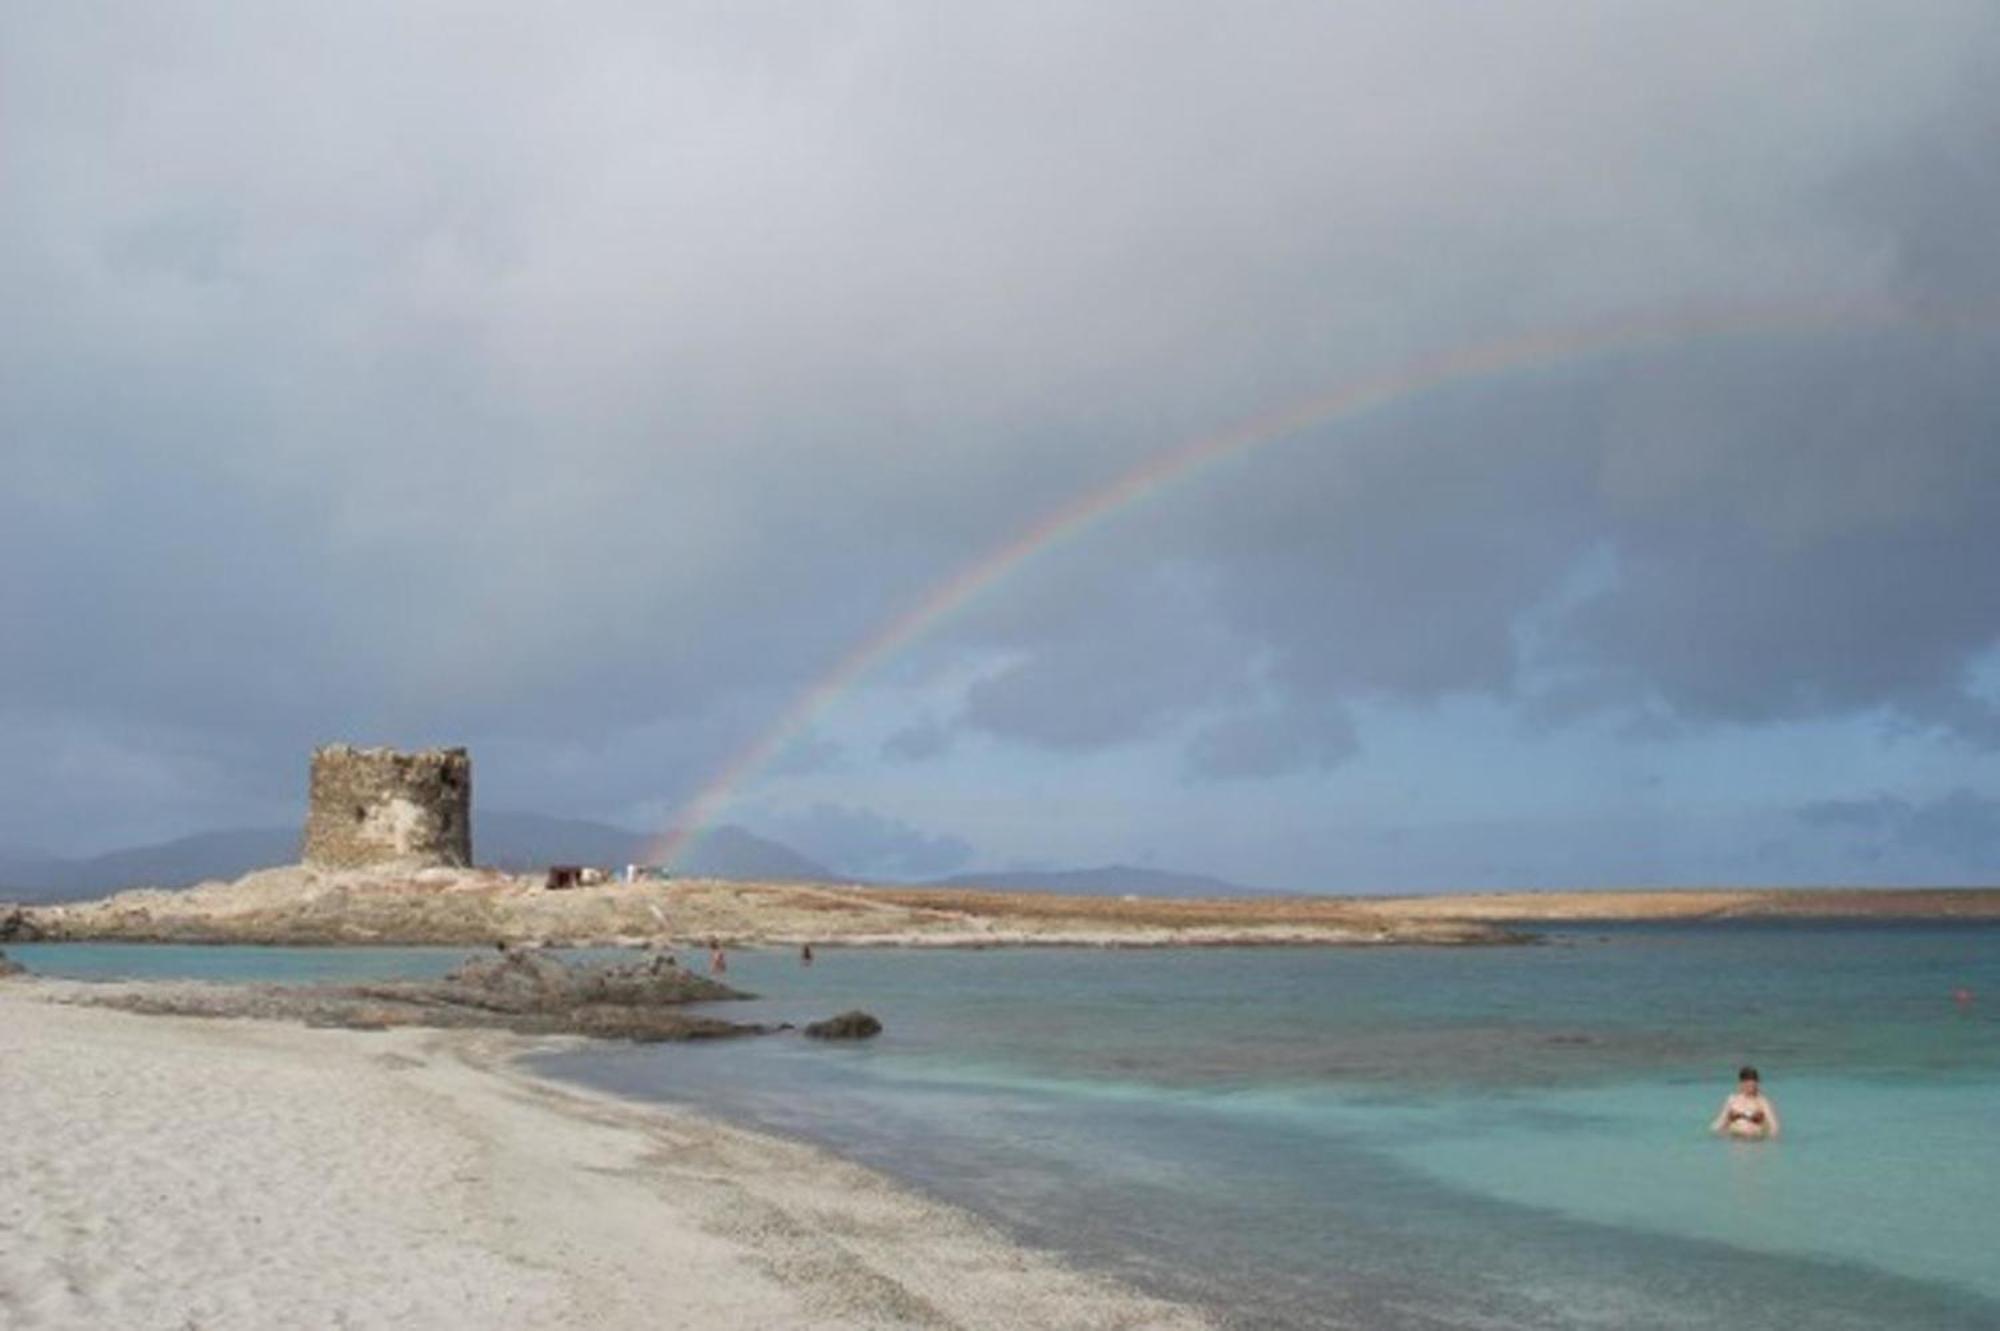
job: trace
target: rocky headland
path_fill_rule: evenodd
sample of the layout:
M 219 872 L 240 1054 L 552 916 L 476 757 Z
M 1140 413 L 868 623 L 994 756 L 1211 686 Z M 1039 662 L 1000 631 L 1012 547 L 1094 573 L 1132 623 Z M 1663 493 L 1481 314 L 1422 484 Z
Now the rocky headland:
M 950 889 L 684 879 L 600 883 L 550 890 L 542 877 L 450 867 L 338 869 L 291 865 L 180 890 L 138 889 L 93 902 L 0 908 L 0 942 L 48 940 L 274 944 L 593 945 L 698 944 L 982 947 L 1019 945 L 1121 947 L 1256 945 L 1473 945 L 1527 941 L 1534 926 L 1555 923 L 1769 919 L 2000 919 L 2000 890 L 1719 889 L 1522 892 L 1393 897 L 1264 896 L 1201 900 Z
M 293 865 L 181 890 L 133 890 L 94 902 L 0 910 L 0 939 L 284 944 L 595 945 L 689 944 L 714 939 L 730 945 L 948 946 L 1067 945 L 1113 947 L 1285 944 L 1297 945 L 1472 944 L 1517 941 L 1522 936 L 1494 923 L 1402 918 L 1364 902 L 1326 898 L 1268 897 L 1207 901 L 1086 897 L 952 890 L 903 891 L 839 885 L 686 879 L 597 884 L 550 890 L 542 878 L 457 868 L 335 870 Z

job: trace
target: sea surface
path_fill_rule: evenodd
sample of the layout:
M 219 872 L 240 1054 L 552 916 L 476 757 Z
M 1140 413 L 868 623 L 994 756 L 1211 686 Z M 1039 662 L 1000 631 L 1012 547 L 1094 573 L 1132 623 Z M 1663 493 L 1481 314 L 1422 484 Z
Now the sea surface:
M 1237 1327 L 1472 1328 L 2000 1328 L 2000 926 L 1743 924 L 1552 929 L 1544 946 L 1459 949 L 924 952 L 822 949 L 810 970 L 786 952 L 733 953 L 730 980 L 763 996 L 725 1009 L 730 1017 L 800 1022 L 859 1005 L 883 1018 L 887 1033 L 864 1045 L 830 1046 L 788 1037 L 693 1046 L 606 1046 L 538 1058 L 541 1071 L 643 1099 L 675 1102 L 818 1143 L 987 1217 L 1019 1237 L 1160 1293 L 1208 1305 Z M 438 973 L 455 951 L 45 946 L 9 950 L 42 972 L 275 978 Z M 1782 1141 L 1744 1145 L 1710 1138 L 1706 1125 L 1745 1061 L 1759 1065 L 1786 1125 Z

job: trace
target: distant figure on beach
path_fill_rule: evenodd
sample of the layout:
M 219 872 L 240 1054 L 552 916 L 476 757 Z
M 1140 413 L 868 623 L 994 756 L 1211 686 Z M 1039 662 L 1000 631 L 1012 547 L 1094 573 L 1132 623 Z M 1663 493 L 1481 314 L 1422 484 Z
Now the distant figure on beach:
M 709 942 L 709 967 L 711 974 L 721 974 L 726 973 L 728 967 L 726 955 L 719 941 L 712 938 Z
M 1727 1097 L 1710 1127 L 1711 1132 L 1745 1140 L 1775 1139 L 1779 1134 L 1780 1124 L 1775 1105 L 1762 1093 L 1759 1074 L 1755 1067 L 1745 1066 L 1740 1069 L 1737 1089 Z
M 814 960 L 812 945 L 808 942 L 802 945 L 800 956 L 801 966 L 810 967 Z

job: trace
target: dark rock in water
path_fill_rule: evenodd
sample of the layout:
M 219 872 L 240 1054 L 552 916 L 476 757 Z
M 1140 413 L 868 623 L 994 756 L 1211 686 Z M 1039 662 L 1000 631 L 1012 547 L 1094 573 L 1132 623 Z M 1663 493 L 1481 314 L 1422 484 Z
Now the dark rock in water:
M 572 965 L 552 954 L 533 949 L 515 949 L 469 958 L 439 982 L 419 986 L 429 997 L 510 1012 L 550 1011 L 589 1005 L 642 1007 L 748 998 L 747 994 L 678 966 L 670 956 L 658 955 L 637 962 Z
M 29 942 L 40 941 L 44 936 L 43 931 L 26 911 L 18 907 L 9 909 L 0 907 L 0 942 L 11 941 Z
M 804 1027 L 803 1033 L 809 1037 L 823 1039 L 859 1039 L 873 1037 L 883 1031 L 882 1023 L 872 1015 L 864 1011 L 852 1010 L 822 1021 L 811 1023 Z
M 0 952 L 0 978 L 28 973 L 25 967 L 7 957 L 4 952 Z
M 772 1028 L 682 1012 L 684 1004 L 750 997 L 713 980 L 686 972 L 664 956 L 633 963 L 571 965 L 553 955 L 533 950 L 514 950 L 470 959 L 441 980 L 384 982 L 352 986 L 188 985 L 142 987 L 98 1000 L 108 1005 L 146 1012 L 300 1020 L 312 1025 L 377 1030 L 411 1026 L 442 1028 L 499 1028 L 523 1034 L 575 1034 L 642 1041 L 693 1040 L 768 1033 Z
M 775 1028 L 759 1024 L 736 1023 L 713 1018 L 647 1008 L 612 1005 L 587 1005 L 570 1010 L 565 1016 L 564 1032 L 610 1039 L 621 1039 L 645 1043 L 718 1039 L 771 1033 Z

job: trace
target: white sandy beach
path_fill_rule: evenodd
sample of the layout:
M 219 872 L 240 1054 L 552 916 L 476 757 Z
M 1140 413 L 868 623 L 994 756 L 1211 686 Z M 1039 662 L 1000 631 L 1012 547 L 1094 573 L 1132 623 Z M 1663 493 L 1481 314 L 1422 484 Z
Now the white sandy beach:
M 543 1082 L 509 1066 L 515 1037 L 412 1031 L 361 1033 L 252 1022 L 139 1016 L 51 1003 L 65 985 L 16 980 L 0 985 L 0 1327 L 35 1328 L 547 1328 L 1195 1328 L 1204 1321 L 1024 1250 L 973 1220 L 806 1146 L 739 1131 L 685 1113 L 633 1105 Z

